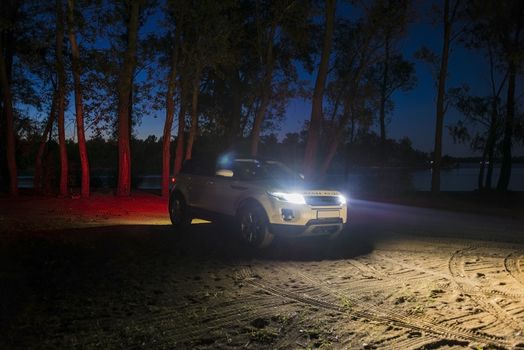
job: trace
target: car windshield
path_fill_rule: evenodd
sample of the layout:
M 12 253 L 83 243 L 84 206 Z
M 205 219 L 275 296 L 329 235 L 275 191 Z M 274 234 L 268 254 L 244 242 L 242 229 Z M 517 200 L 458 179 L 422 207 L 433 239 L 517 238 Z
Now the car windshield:
M 234 170 L 235 176 L 244 181 L 261 180 L 297 181 L 303 181 L 301 177 L 295 172 L 280 162 L 272 161 L 267 161 L 247 160 L 237 159 L 234 163 Z

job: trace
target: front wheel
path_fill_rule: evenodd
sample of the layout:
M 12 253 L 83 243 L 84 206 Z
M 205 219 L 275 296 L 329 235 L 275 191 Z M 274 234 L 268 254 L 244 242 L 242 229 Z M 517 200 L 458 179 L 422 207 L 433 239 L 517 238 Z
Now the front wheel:
M 327 239 L 330 241 L 340 241 L 341 239 L 345 234 L 347 229 L 346 225 L 344 225 L 341 230 L 338 230 L 338 231 L 327 236 Z
M 249 246 L 256 248 L 263 248 L 269 246 L 272 241 L 274 236 L 269 231 L 267 216 L 263 208 L 255 204 L 248 204 L 241 209 L 238 217 L 238 221 L 241 237 Z
M 171 197 L 169 203 L 169 213 L 171 222 L 175 229 L 188 228 L 190 221 L 187 205 L 183 196 L 179 193 L 174 193 Z

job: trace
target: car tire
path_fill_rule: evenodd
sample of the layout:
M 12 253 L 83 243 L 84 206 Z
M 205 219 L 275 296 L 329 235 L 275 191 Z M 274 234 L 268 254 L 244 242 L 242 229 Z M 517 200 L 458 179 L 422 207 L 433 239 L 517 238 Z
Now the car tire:
M 171 222 L 175 229 L 180 229 L 187 228 L 189 225 L 191 220 L 189 214 L 188 208 L 184 197 L 181 193 L 175 192 L 177 193 L 172 194 L 170 198 L 169 205 L 169 214 Z
M 253 248 L 264 248 L 270 245 L 274 237 L 274 236 L 269 230 L 269 221 L 264 209 L 260 205 L 253 203 L 249 203 L 241 208 L 238 215 L 238 227 L 241 238 L 247 245 Z
M 342 233 L 342 231 L 342 230 L 335 233 L 328 235 L 327 238 L 329 241 L 337 241 L 340 237 Z
M 341 230 L 338 231 L 334 233 L 327 236 L 327 239 L 330 241 L 335 241 L 335 242 L 340 240 L 345 234 L 346 230 L 347 229 L 345 225 L 344 225 Z

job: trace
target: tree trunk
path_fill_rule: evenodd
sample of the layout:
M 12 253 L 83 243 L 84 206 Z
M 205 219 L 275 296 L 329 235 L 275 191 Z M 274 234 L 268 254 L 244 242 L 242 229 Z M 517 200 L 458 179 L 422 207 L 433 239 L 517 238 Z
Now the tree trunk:
M 231 117 L 229 120 L 228 130 L 226 131 L 227 137 L 227 146 L 232 146 L 240 135 L 242 114 L 242 83 L 240 78 L 238 69 L 234 69 L 231 73 L 232 85 L 232 95 L 231 104 L 232 106 Z
M 171 132 L 174 116 L 174 99 L 176 84 L 177 69 L 176 71 L 177 64 L 178 46 L 176 42 L 172 52 L 170 71 L 167 84 L 166 101 L 166 118 L 164 126 L 162 153 L 162 196 L 167 197 L 169 194 L 169 182 L 170 164 Z M 178 38 L 174 40 L 178 40 Z
M 494 160 L 497 136 L 498 127 L 499 109 L 498 105 L 499 97 L 505 84 L 505 80 L 507 79 L 507 74 L 497 89 L 495 81 L 495 67 L 492 50 L 489 48 L 490 71 L 492 92 L 491 113 L 490 123 L 486 145 L 488 156 L 488 165 L 485 183 L 484 187 L 490 190 L 492 189 L 492 178 L 494 166 Z
M 4 19 L 8 18 L 10 23 L 8 27 L 4 27 L 0 32 L 0 54 L 3 61 L 2 66 L 2 70 L 6 80 L 6 85 L 8 89 L 7 93 L 10 97 L 11 104 L 8 107 L 4 101 L 5 96 L 2 87 L 3 83 L 0 82 L 0 150 L 2 153 L 0 157 L 0 177 L 6 180 L 7 184 L 1 184 L 0 188 L 7 191 L 13 195 L 18 194 L 18 188 L 16 158 L 16 144 L 15 140 L 13 104 L 11 87 L 12 85 L 13 57 L 14 59 L 16 41 L 14 37 L 14 27 L 18 20 L 19 12 L 19 7 L 22 5 L 20 1 L 13 0 L 11 1 L 3 1 L 0 5 L 0 10 L 4 15 Z M 12 146 L 8 145 L 12 142 Z
M 58 93 L 57 102 L 58 133 L 60 154 L 60 172 L 59 195 L 63 197 L 68 195 L 68 164 L 66 143 L 65 134 L 65 97 L 66 89 L 65 85 L 66 81 L 65 73 L 65 69 L 63 57 L 64 25 L 62 2 L 61 0 L 56 0 L 56 68 L 58 81 L 57 86 Z
M 193 83 L 192 99 L 191 108 L 192 106 L 191 113 L 191 124 L 190 131 L 187 143 L 186 154 L 185 159 L 187 160 L 192 158 L 192 151 L 194 142 L 198 129 L 198 101 L 200 89 L 200 70 L 197 70 Z
M 384 63 L 383 78 L 382 82 L 380 100 L 380 139 L 381 159 L 382 167 L 384 167 L 387 160 L 386 149 L 386 121 L 385 123 L 386 114 L 385 110 L 387 99 L 387 89 L 389 70 L 389 62 L 390 50 L 389 43 L 390 39 L 388 34 L 386 34 L 385 43 L 385 52 Z
M 0 36 L 0 88 L 2 93 L 3 107 L 2 113 L 5 117 L 6 156 L 9 178 L 9 192 L 11 196 L 18 196 L 17 168 L 16 159 L 15 140 L 14 119 L 12 95 L 11 88 L 8 77 L 6 63 L 4 58 L 3 45 L 1 35 Z
M 337 152 L 339 143 L 342 138 L 344 132 L 344 128 L 338 128 L 332 140 L 332 142 L 330 142 L 328 150 L 326 156 L 325 156 L 319 172 L 320 176 L 324 176 L 328 169 L 333 159 Z
M 0 87 L 0 192 L 9 192 L 9 178 L 10 178 L 8 169 L 6 155 L 7 157 L 6 127 L 6 123 L 7 119 L 4 107 L 3 99 L 3 93 Z
M 89 161 L 87 151 L 84 125 L 83 106 L 83 97 L 81 81 L 80 55 L 75 33 L 74 28 L 74 0 L 68 0 L 68 10 L 67 14 L 68 20 L 68 35 L 71 46 L 72 66 L 74 85 L 76 122 L 78 141 L 80 164 L 81 162 L 81 193 L 82 197 L 89 197 L 90 193 L 90 174 Z
M 127 29 L 127 46 L 122 69 L 120 73 L 118 85 L 118 153 L 119 165 L 118 174 L 117 195 L 122 196 L 129 196 L 131 189 L 130 139 L 131 127 L 131 122 L 130 117 L 132 108 L 131 101 L 131 96 L 133 84 L 133 76 L 136 63 L 136 59 L 139 19 L 139 1 L 131 1 L 129 7 Z
M 256 115 L 256 96 L 255 94 L 251 94 L 248 99 L 247 103 L 246 104 L 246 111 L 243 113 L 241 113 L 240 121 L 239 134 L 242 138 L 247 132 L 247 128 L 249 117 L 250 116 L 252 111 L 254 110 Z
M 515 109 L 515 93 L 517 69 L 515 63 L 510 59 L 508 74 L 507 105 L 504 132 L 504 136 L 502 144 L 502 162 L 499 179 L 497 186 L 497 190 L 503 192 L 507 191 L 509 184 L 511 175 L 512 163 L 512 146 L 513 128 Z
M 488 160 L 486 176 L 484 187 L 484 188 L 490 190 L 492 189 L 492 181 L 494 165 L 494 147 L 493 147 L 488 150 L 488 155 L 487 162 Z
M 483 151 L 478 178 L 478 189 L 479 191 L 483 191 L 484 189 L 484 177 L 486 166 L 487 152 L 488 154 L 487 144 Z
M 268 45 L 266 53 L 266 70 L 262 88 L 262 97 L 260 105 L 255 117 L 251 134 L 251 143 L 250 152 L 252 157 L 256 157 L 258 151 L 258 147 L 262 125 L 271 97 L 272 91 L 272 83 L 274 66 L 273 47 L 274 35 L 276 28 L 276 23 L 273 22 L 268 39 Z
M 441 62 L 438 81 L 438 88 L 436 112 L 436 126 L 435 133 L 434 156 L 432 171 L 431 190 L 434 194 L 440 192 L 440 176 L 442 153 L 442 145 L 443 125 L 445 109 L 444 105 L 445 101 L 445 94 L 449 53 L 451 29 L 451 22 L 449 12 L 449 5 L 450 0 L 445 0 L 444 17 L 443 16 L 444 27 L 443 46 L 442 51 Z
M 260 134 L 262 126 L 262 124 L 270 99 L 269 95 L 272 94 L 265 89 L 264 90 L 261 103 L 255 117 L 251 134 L 251 142 L 250 153 L 252 157 L 256 157 L 258 152 L 258 147 L 260 138 Z M 268 88 L 271 89 L 271 87 Z
M 345 104 L 345 109 L 344 114 L 341 119 L 339 126 L 336 131 L 332 138 L 320 169 L 319 173 L 322 177 L 326 173 L 334 157 L 337 152 L 339 144 L 342 139 L 344 135 L 345 130 L 345 126 L 347 123 L 350 117 L 353 119 L 353 114 L 350 110 L 350 100 L 347 100 Z
M 497 97 L 493 97 L 490 127 L 488 133 L 488 137 L 486 142 L 487 158 L 487 170 L 485 182 L 484 186 L 487 190 L 492 188 L 492 178 L 494 163 L 494 156 L 496 143 L 497 123 L 498 110 L 497 101 Z
M 182 80 L 180 95 L 180 105 L 178 121 L 178 131 L 176 149 L 175 159 L 174 166 L 174 175 L 176 176 L 179 172 L 182 166 L 183 162 L 184 153 L 185 131 L 186 102 L 186 94 L 187 84 Z
M 322 123 L 322 106 L 325 84 L 327 78 L 334 26 L 336 4 L 336 0 L 326 0 L 326 28 L 323 43 L 322 53 L 312 101 L 311 115 L 304 159 L 304 172 L 307 178 L 312 178 L 315 170 L 320 131 Z
M 53 94 L 50 112 L 44 131 L 39 142 L 39 146 L 36 154 L 35 161 L 34 185 L 34 189 L 37 194 L 41 194 L 42 192 L 43 161 L 43 157 L 45 152 L 48 137 L 51 133 L 52 128 L 56 117 L 57 102 L 58 94 L 56 90 L 53 93 Z

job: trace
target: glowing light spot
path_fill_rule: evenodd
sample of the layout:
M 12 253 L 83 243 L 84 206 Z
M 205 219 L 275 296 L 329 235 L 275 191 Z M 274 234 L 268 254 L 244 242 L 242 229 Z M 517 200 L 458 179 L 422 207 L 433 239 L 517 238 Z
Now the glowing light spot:
M 192 219 L 191 223 L 192 225 L 199 224 L 209 224 L 212 222 L 210 221 L 197 218 L 193 218 L 195 219 Z

